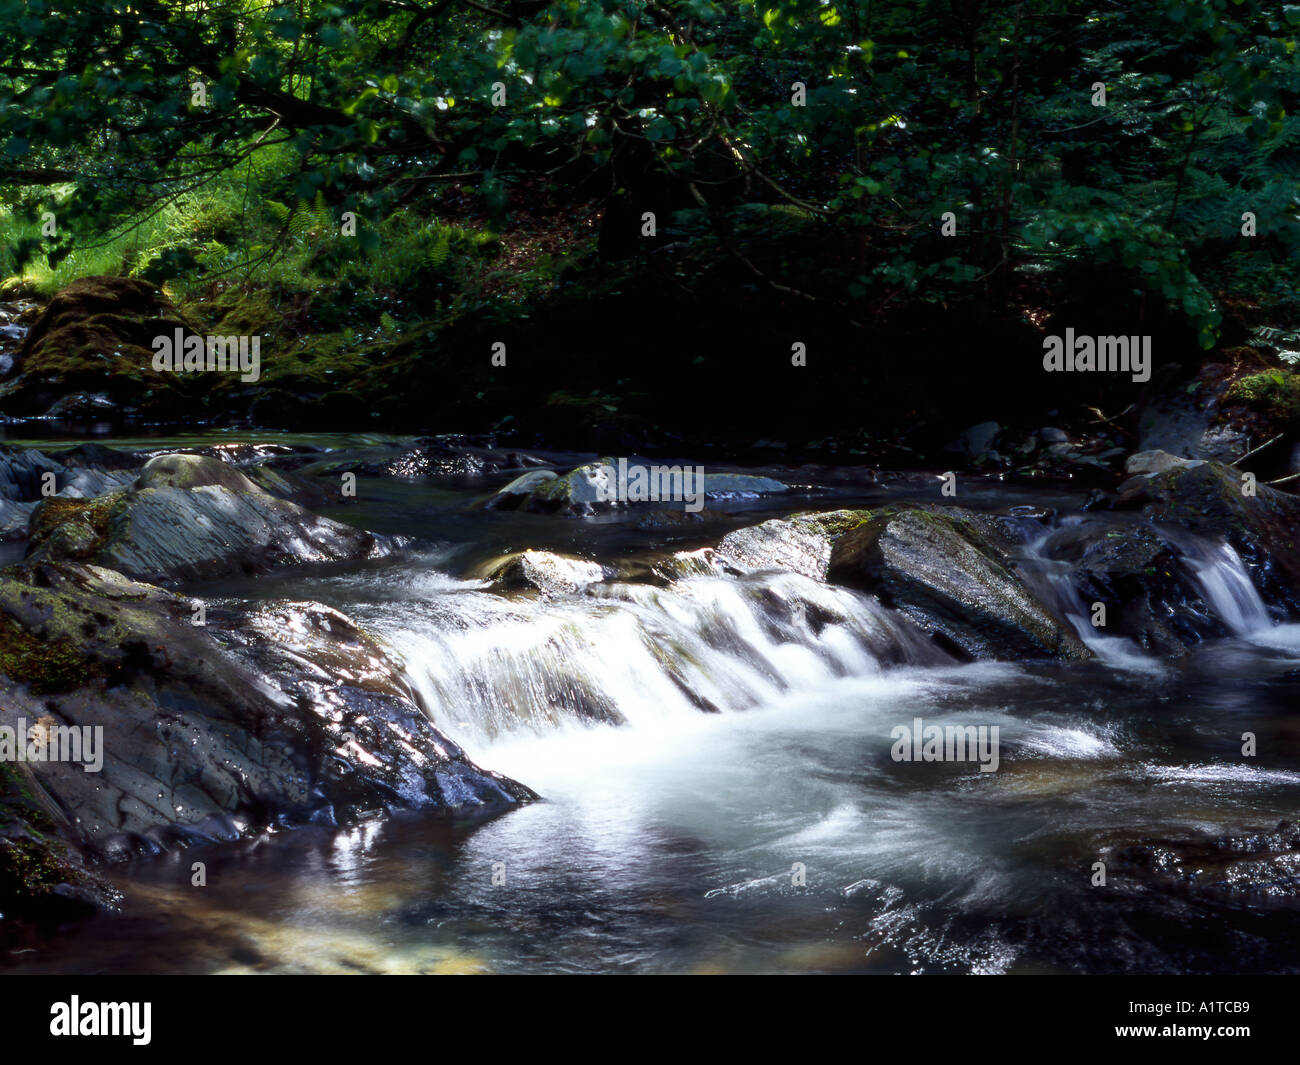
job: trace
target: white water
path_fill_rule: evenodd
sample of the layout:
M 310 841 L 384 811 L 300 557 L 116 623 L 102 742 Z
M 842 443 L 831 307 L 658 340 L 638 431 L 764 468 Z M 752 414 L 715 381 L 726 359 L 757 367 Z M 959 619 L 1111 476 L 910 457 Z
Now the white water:
M 1233 635 L 1261 642 L 1267 642 L 1275 625 L 1241 558 L 1231 545 L 1178 530 L 1163 528 L 1159 533 L 1174 549 L 1192 582 L 1212 613 Z M 1070 623 L 1081 640 L 1104 662 L 1119 669 L 1149 673 L 1162 671 L 1165 664 L 1142 651 L 1133 640 L 1126 637 L 1108 635 L 1093 625 L 1091 607 L 1076 588 L 1071 564 L 1047 559 L 1042 551 L 1053 530 L 1047 530 L 1026 545 L 1024 575 L 1048 606 Z
M 350 605 L 351 612 L 381 635 L 399 656 L 436 723 L 472 748 L 519 729 L 542 733 L 572 722 L 605 721 L 655 729 L 667 722 L 678 729 L 704 712 L 730 712 L 773 703 L 789 692 L 815 690 L 841 677 L 871 677 L 893 663 L 936 664 L 951 661 L 906 620 L 881 607 L 874 599 L 792 574 L 766 574 L 743 578 L 695 577 L 677 582 L 670 588 L 614 583 L 558 600 L 508 600 L 468 583 L 420 584 L 420 597 L 395 612 L 392 603 Z

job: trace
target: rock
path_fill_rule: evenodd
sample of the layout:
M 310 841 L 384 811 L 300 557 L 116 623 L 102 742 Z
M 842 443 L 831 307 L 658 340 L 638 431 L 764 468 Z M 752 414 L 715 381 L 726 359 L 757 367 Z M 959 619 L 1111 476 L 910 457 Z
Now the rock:
M 234 492 L 262 492 L 251 481 L 231 465 L 216 458 L 186 453 L 174 453 L 154 457 L 145 464 L 135 485 L 136 490 L 168 488 L 191 489 L 207 486 L 218 486 Z
M 549 483 L 557 479 L 557 475 L 549 470 L 535 470 L 518 477 L 502 488 L 480 505 L 485 508 L 508 510 L 522 507 L 536 493 L 542 492 Z
M 63 467 L 57 462 L 37 450 L 0 444 L 0 498 L 16 501 L 32 502 L 42 498 L 43 473 L 51 472 L 57 475 L 63 471 Z
M 459 480 L 470 480 L 512 469 L 521 469 L 546 465 L 543 459 L 517 451 L 502 451 L 489 447 L 475 447 L 463 442 L 455 443 L 440 438 L 425 438 L 416 441 L 415 446 L 387 464 L 381 472 L 386 475 L 413 478 L 449 478 Z
M 1100 852 L 1113 876 L 1168 895 L 1208 897 L 1237 904 L 1292 903 L 1300 896 L 1300 830 L 1294 822 L 1281 820 L 1273 830 L 1233 836 L 1154 840 L 1106 846 Z
M 432 725 L 417 696 L 385 651 L 340 612 L 314 603 L 257 604 L 229 610 L 209 603 L 206 626 L 191 625 L 191 601 L 96 566 L 37 564 L 0 573 L 0 724 L 102 728 L 102 768 L 94 773 L 78 762 L 27 762 L 57 816 L 59 834 L 97 857 L 114 860 L 194 841 L 231 839 L 273 827 L 318 822 L 344 824 L 391 810 L 421 808 L 459 810 L 507 807 L 536 797 L 523 785 L 473 765 L 460 748 Z
M 46 498 L 43 488 L 48 473 L 53 475 L 54 497 L 86 499 L 123 488 L 135 480 L 135 473 L 126 460 L 130 456 L 91 444 L 62 453 L 59 457 L 66 458 L 67 465 L 37 450 L 0 446 L 0 541 L 24 539 L 27 533 L 28 522 L 39 502 Z M 103 466 L 95 464 L 100 460 L 107 464 Z
M 45 417 L 66 422 L 101 422 L 133 412 L 124 409 L 120 403 L 116 403 L 105 393 L 74 392 L 60 397 L 45 410 Z
M 161 373 L 153 369 L 153 337 L 173 335 L 176 329 L 203 334 L 207 330 L 193 329 L 159 288 L 144 281 L 120 277 L 86 277 L 73 282 L 53 297 L 36 319 L 17 354 L 14 373 L 0 384 L 0 412 L 11 415 L 41 415 L 53 409 L 65 415 L 76 413 L 100 418 L 119 407 L 146 404 L 152 409 L 188 407 L 185 398 L 192 389 L 181 375 Z M 86 402 L 69 399 L 81 394 Z
M 615 467 L 612 459 L 578 467 L 562 476 L 546 482 L 532 493 L 528 509 L 561 510 L 567 513 L 589 513 L 597 509 L 607 509 L 617 504 Z
M 619 499 L 619 468 L 617 459 L 605 458 L 596 462 L 583 465 L 562 476 L 543 470 L 533 471 L 516 479 L 479 505 L 491 509 L 523 509 L 530 512 L 547 512 L 582 515 L 604 512 L 633 503 L 657 503 L 661 501 L 648 499 Z M 750 498 L 789 491 L 789 486 L 772 478 L 745 474 L 722 473 L 710 474 L 706 472 L 703 476 L 704 499 Z M 665 465 L 662 469 L 682 471 L 681 464 Z M 677 480 L 678 491 L 684 486 Z M 656 464 L 648 464 L 652 472 Z M 629 486 L 634 478 L 629 474 Z M 692 494 L 696 490 L 692 481 Z
M 51 457 L 70 469 L 84 468 L 116 471 L 139 470 L 147 460 L 139 453 L 110 448 L 91 442 L 77 445 L 64 451 L 51 452 Z
M 350 497 L 343 496 L 338 488 L 332 493 L 317 481 L 290 471 L 277 469 L 260 464 L 243 467 L 241 471 L 258 489 L 279 499 L 286 500 L 307 508 L 330 505 L 347 501 Z
M 1260 484 L 1254 496 L 1244 495 L 1242 472 L 1216 462 L 1207 461 L 1175 466 L 1164 471 L 1136 476 L 1122 484 L 1113 505 L 1118 510 L 1139 510 L 1154 522 L 1165 522 L 1226 541 L 1239 553 L 1264 601 L 1294 617 L 1300 614 L 1300 550 L 1296 544 L 1300 527 L 1300 499 Z
M 44 791 L 29 764 L 0 760 L 0 914 L 6 920 L 53 926 L 100 911 L 116 909 L 122 897 L 110 884 L 87 866 L 79 850 L 58 836 L 58 829 L 68 821 Z
M 997 422 L 989 421 L 968 427 L 954 440 L 947 445 L 945 450 L 959 452 L 972 459 L 977 458 L 989 451 L 1001 432 L 1001 427 Z
M 1043 557 L 1068 565 L 1069 581 L 1087 606 L 1101 601 L 1107 607 L 1106 627 L 1098 631 L 1103 635 L 1128 637 L 1148 653 L 1172 657 L 1184 655 L 1190 647 L 1205 639 L 1228 635 L 1228 630 L 1206 603 L 1181 553 L 1145 524 L 1094 518 L 1063 526 L 1052 533 L 1042 547 Z
M 704 478 L 705 496 L 709 498 L 755 497 L 763 495 L 784 493 L 790 490 L 789 486 L 772 478 L 752 475 L 723 473 L 715 474 L 705 473 Z
M 1198 465 L 1204 460 L 1192 460 L 1173 455 L 1168 452 L 1160 450 L 1137 452 L 1125 461 L 1125 472 L 1131 474 L 1154 474 L 1181 467 Z
M 542 551 L 528 550 L 492 560 L 477 568 L 476 575 L 492 583 L 496 591 L 536 591 L 548 597 L 581 593 L 587 586 L 614 575 L 599 564 L 585 559 Z
M 787 519 L 775 519 L 731 532 L 722 538 L 713 554 L 714 563 L 734 573 L 768 570 L 788 570 L 819 580 L 825 580 L 833 546 L 839 536 L 860 525 L 872 516 L 866 511 L 843 510 L 824 513 L 794 515 Z
M 1138 446 L 1141 451 L 1161 450 L 1180 457 L 1233 462 L 1248 450 L 1248 431 L 1229 401 L 1230 371 L 1224 366 L 1211 363 L 1203 367 L 1191 381 L 1184 380 L 1179 367 L 1173 364 L 1161 366 L 1141 392 L 1136 411 Z
M 104 566 L 138 579 L 165 583 L 263 572 L 284 565 L 381 557 L 399 548 L 401 541 L 360 530 L 314 514 L 290 502 L 268 495 L 232 467 L 216 459 L 190 455 L 166 455 L 151 459 L 132 488 L 83 503 L 70 500 L 45 500 L 33 515 L 28 558 L 46 561 L 77 560 Z
M 6 542 L 26 539 L 31 516 L 37 506 L 37 502 L 14 502 L 0 497 L 0 542 Z
M 1046 444 L 1056 444 L 1067 443 L 1069 439 L 1067 434 L 1062 429 L 1051 427 L 1039 429 L 1038 436 Z
M 900 610 L 944 647 L 972 658 L 1020 659 L 1046 657 L 1085 659 L 1091 654 L 1067 626 L 1042 604 L 1013 569 L 1009 553 L 1012 545 L 1000 534 L 994 520 L 957 508 L 908 508 L 876 515 L 836 539 L 827 570 L 829 581 L 878 595 L 885 604 Z

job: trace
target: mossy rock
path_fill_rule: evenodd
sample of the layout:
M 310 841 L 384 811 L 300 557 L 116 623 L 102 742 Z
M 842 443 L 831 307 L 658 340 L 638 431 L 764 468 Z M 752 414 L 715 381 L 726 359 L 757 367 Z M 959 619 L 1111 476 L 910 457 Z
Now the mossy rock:
M 195 332 L 161 289 L 142 280 L 118 277 L 87 277 L 74 282 L 55 295 L 42 311 L 18 352 L 14 376 L 0 386 L 0 410 L 12 415 L 39 415 L 70 393 L 97 393 L 122 406 L 179 407 L 196 388 L 179 375 L 165 375 L 153 369 L 153 338 L 173 335 L 177 328 Z
M 1300 426 L 1300 374 L 1288 369 L 1276 369 L 1244 376 L 1233 383 L 1228 392 L 1228 397 L 1266 415 L 1276 423 L 1278 430 Z
M 57 835 L 60 817 L 27 766 L 0 761 L 0 916 L 33 923 L 55 923 L 115 907 L 121 898 L 118 892 L 84 865 L 80 855 Z

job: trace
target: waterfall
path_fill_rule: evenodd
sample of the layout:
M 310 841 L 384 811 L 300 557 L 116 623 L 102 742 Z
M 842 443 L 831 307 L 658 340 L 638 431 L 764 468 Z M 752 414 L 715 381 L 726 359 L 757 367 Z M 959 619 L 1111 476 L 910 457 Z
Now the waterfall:
M 1157 536 L 1174 551 L 1191 584 L 1217 620 L 1235 636 L 1256 636 L 1272 628 L 1273 621 L 1239 554 L 1226 542 L 1169 526 L 1150 526 Z M 1079 591 L 1072 563 L 1047 558 L 1043 550 L 1055 529 L 1085 520 L 1073 517 L 1052 528 L 1026 535 L 1020 562 L 1021 574 L 1050 609 L 1070 622 L 1079 638 L 1103 660 L 1120 667 L 1150 669 L 1153 663 L 1130 638 L 1106 635 L 1092 625 L 1091 606 Z M 1020 529 L 1023 536 L 1027 527 L 1021 522 Z
M 540 732 L 574 722 L 655 723 L 667 717 L 740 710 L 769 702 L 792 690 L 819 686 L 840 676 L 871 676 L 896 663 L 934 664 L 951 661 L 906 620 L 865 596 L 790 573 L 768 573 L 736 578 L 701 576 L 677 581 L 669 587 L 615 582 L 590 586 L 585 593 L 553 599 L 504 598 L 468 581 L 423 587 L 421 599 L 354 605 L 349 609 L 402 658 L 408 676 L 439 726 L 474 745 L 520 729 Z
M 1204 599 L 1215 614 L 1233 634 L 1245 636 L 1271 628 L 1273 622 L 1239 555 L 1231 545 L 1196 537 L 1180 531 L 1165 533 L 1167 540 L 1178 549 Z

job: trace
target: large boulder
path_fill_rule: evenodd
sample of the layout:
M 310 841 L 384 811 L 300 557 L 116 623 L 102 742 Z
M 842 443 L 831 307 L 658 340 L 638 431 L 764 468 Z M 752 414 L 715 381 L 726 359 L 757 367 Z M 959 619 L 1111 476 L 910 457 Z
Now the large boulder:
M 29 558 L 46 561 L 75 560 L 103 566 L 142 580 L 167 583 L 264 572 L 280 566 L 309 562 L 352 561 L 385 556 L 401 546 L 397 539 L 376 535 L 314 514 L 293 503 L 267 494 L 227 463 L 212 457 L 174 454 L 150 459 L 132 488 L 89 501 L 47 500 L 32 515 Z
M 1015 569 L 1011 554 L 1013 546 L 1000 532 L 994 520 L 959 508 L 906 508 L 878 513 L 836 539 L 826 572 L 830 581 L 877 595 L 883 602 L 901 611 L 946 648 L 973 658 L 1019 659 L 1045 657 L 1084 659 L 1091 655 L 1065 622 L 1054 615 L 1034 594 Z
M 543 551 L 526 550 L 490 560 L 479 567 L 473 575 L 490 583 L 494 590 L 505 592 L 522 591 L 536 592 L 546 597 L 579 594 L 588 586 L 615 575 L 614 571 L 594 561 Z
M 0 575 L 0 724 L 13 731 L 24 725 L 37 744 L 50 744 L 53 729 L 101 728 L 96 771 L 86 772 L 90 747 L 82 747 L 82 761 L 26 761 L 59 837 L 99 858 L 116 859 L 196 840 L 231 839 L 272 826 L 312 822 L 345 823 L 396 809 L 488 810 L 534 799 L 527 787 L 473 765 L 458 746 L 434 727 L 414 691 L 385 651 L 343 614 L 315 603 L 276 603 L 227 608 L 208 603 L 200 626 L 191 601 L 98 566 L 37 564 L 14 568 Z

